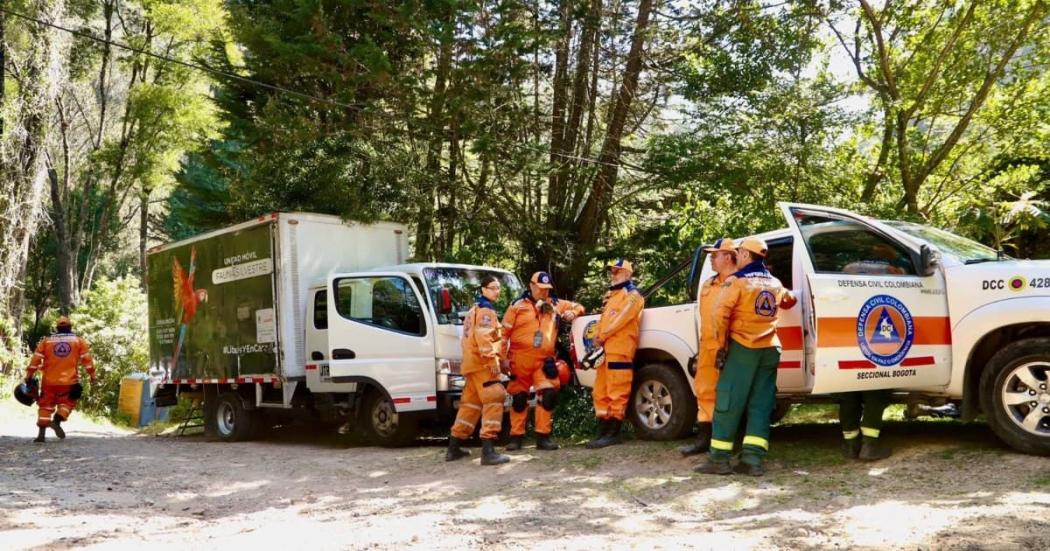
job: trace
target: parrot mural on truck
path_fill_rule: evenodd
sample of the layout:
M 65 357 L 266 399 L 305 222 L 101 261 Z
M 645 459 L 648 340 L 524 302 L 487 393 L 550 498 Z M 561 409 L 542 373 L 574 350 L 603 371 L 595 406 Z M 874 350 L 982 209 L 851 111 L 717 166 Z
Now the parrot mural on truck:
M 179 322 L 178 334 L 172 361 L 172 373 L 177 367 L 180 353 L 186 338 L 188 329 L 196 314 L 198 303 L 208 301 L 208 293 L 206 289 L 194 289 L 194 280 L 197 263 L 197 249 L 191 247 L 188 272 L 184 269 L 176 256 L 172 256 L 173 294 L 176 310 L 175 317 Z

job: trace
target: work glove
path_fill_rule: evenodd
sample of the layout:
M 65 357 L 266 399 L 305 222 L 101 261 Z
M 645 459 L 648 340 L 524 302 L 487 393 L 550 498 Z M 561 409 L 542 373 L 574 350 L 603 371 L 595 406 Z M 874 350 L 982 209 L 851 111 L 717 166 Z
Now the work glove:
M 719 349 L 716 355 L 715 362 L 715 366 L 718 371 L 720 371 L 724 369 L 726 363 L 727 353 L 728 351 L 725 349 Z
M 543 364 L 542 371 L 546 378 L 550 379 L 554 379 L 558 378 L 558 372 L 556 364 L 554 358 L 546 358 Z

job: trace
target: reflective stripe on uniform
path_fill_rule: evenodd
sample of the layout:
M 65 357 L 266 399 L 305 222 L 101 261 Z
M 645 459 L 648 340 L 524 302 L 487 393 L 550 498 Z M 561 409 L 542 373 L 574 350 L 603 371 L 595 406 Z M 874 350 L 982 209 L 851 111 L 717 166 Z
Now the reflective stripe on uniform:
M 878 429 L 869 428 L 865 427 L 861 427 L 861 431 L 865 437 L 878 438 L 880 434 L 880 430 Z
M 482 425 L 489 426 L 500 426 L 502 422 L 501 420 L 484 420 Z
M 769 443 L 767 439 L 761 437 L 748 435 L 743 439 L 743 445 L 749 445 L 759 447 L 767 451 L 769 447 Z
M 481 405 L 470 403 L 464 403 L 460 402 L 460 407 L 465 407 L 473 409 L 480 411 L 482 409 Z
M 733 442 L 729 441 L 725 441 L 714 439 L 712 439 L 710 446 L 712 449 L 724 451 L 731 451 L 733 448 Z
M 456 423 L 458 424 L 462 424 L 472 429 L 475 427 L 475 423 L 472 423 L 468 421 L 461 419 L 456 419 Z
M 858 430 L 855 430 L 851 431 L 843 431 L 843 435 L 845 439 L 849 440 L 856 439 L 859 435 L 860 437 L 860 431 Z

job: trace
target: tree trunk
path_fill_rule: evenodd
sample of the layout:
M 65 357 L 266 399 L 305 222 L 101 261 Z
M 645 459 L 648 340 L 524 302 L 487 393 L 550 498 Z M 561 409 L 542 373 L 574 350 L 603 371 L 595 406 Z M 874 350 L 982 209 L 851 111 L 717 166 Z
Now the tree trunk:
M 147 258 L 146 253 L 148 245 L 148 231 L 149 213 L 150 191 L 145 189 L 140 195 L 139 232 L 139 262 L 141 277 L 140 286 L 144 292 L 146 290 L 147 270 Z
M 555 48 L 555 68 L 552 86 L 552 113 L 549 162 L 552 169 L 548 177 L 548 205 L 557 209 L 564 194 L 559 176 L 562 167 L 566 162 L 564 142 L 569 48 L 571 36 L 571 15 L 572 0 L 562 0 L 559 10 L 559 26 L 558 37 Z M 542 221 L 543 215 L 538 212 L 537 219 Z
M 607 204 L 614 191 L 621 155 L 621 143 L 627 115 L 637 91 L 638 83 L 643 63 L 643 53 L 652 7 L 652 0 L 640 0 L 635 28 L 623 78 L 610 113 L 608 125 L 599 160 L 601 164 L 590 188 L 590 193 L 576 222 L 576 247 L 569 279 L 570 288 L 574 290 L 583 279 L 589 254 L 596 243 Z
M 435 213 L 435 193 L 441 170 L 441 158 L 444 145 L 444 110 L 446 91 L 451 65 L 455 21 L 454 8 L 450 7 L 446 17 L 440 39 L 434 87 L 429 105 L 428 124 L 429 140 L 423 180 L 420 182 L 415 256 L 418 260 L 425 261 L 434 259 L 435 235 L 434 221 Z

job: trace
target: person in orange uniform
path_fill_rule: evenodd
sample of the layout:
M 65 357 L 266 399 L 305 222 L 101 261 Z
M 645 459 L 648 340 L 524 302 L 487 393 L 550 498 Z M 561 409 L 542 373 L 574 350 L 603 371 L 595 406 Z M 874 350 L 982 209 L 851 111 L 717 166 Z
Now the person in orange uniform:
M 716 398 L 716 387 L 719 377 L 719 371 L 715 364 L 719 346 L 716 336 L 716 311 L 734 278 L 732 274 L 736 272 L 737 253 L 735 244 L 732 239 L 724 238 L 716 241 L 713 247 L 703 249 L 711 255 L 711 265 L 716 274 L 702 283 L 698 298 L 699 320 L 697 369 L 694 384 L 698 407 L 697 419 L 699 427 L 697 441 L 693 444 L 679 448 L 680 453 L 685 457 L 705 453 L 710 448 L 713 416 Z
M 501 284 L 496 276 L 486 276 L 481 281 L 480 297 L 464 318 L 462 337 L 463 358 L 461 372 L 466 379 L 456 418 L 451 430 L 445 461 L 452 461 L 468 455 L 469 451 L 461 448 L 462 443 L 472 435 L 479 420 L 481 421 L 480 437 L 483 445 L 481 465 L 496 465 L 509 462 L 509 458 L 495 451 L 495 441 L 500 433 L 506 392 L 500 381 L 501 363 L 500 352 L 502 341 L 501 328 L 493 302 L 498 299 L 501 292 Z
M 604 305 L 593 342 L 594 347 L 604 347 L 604 361 L 598 366 L 593 392 L 593 400 L 596 416 L 599 421 L 599 436 L 587 443 L 586 448 L 595 449 L 622 443 L 620 432 L 631 392 L 634 366 L 634 357 L 638 344 L 644 299 L 632 281 L 633 267 L 629 261 L 621 259 L 608 267 L 612 283 L 604 298 Z
M 96 374 L 88 342 L 72 332 L 72 324 L 67 317 L 63 316 L 56 321 L 56 332 L 40 341 L 30 362 L 25 379 L 29 381 L 34 378 L 37 371 L 42 372 L 42 382 L 40 396 L 37 402 L 38 408 L 38 435 L 34 442 L 44 443 L 46 430 L 49 426 L 61 440 L 65 438 L 65 432 L 60 423 L 68 419 L 82 393 L 83 388 L 79 382 L 79 367 L 84 366 L 93 385 L 96 381 Z
M 521 449 L 526 427 L 528 412 L 528 394 L 531 387 L 535 389 L 537 404 L 535 411 L 535 429 L 537 450 L 555 450 L 559 447 L 551 440 L 552 418 L 560 385 L 556 364 L 555 349 L 560 321 L 570 322 L 584 313 L 584 308 L 579 304 L 566 300 L 561 300 L 552 295 L 553 284 L 549 273 L 540 271 L 531 276 L 528 290 L 506 310 L 503 321 L 505 345 L 512 375 L 512 379 L 507 389 L 512 398 L 511 423 L 511 440 L 505 450 L 511 451 Z
M 715 363 L 722 368 L 716 389 L 716 401 L 708 461 L 696 467 L 695 471 L 707 474 L 730 474 L 734 470 L 729 464 L 734 439 L 743 414 L 747 412 L 747 424 L 740 463 L 736 467 L 736 472 L 757 476 L 764 474 L 763 461 L 769 447 L 770 421 L 776 398 L 776 372 L 780 357 L 781 347 L 776 331 L 779 309 L 793 307 L 796 301 L 792 293 L 770 274 L 763 261 L 769 249 L 762 239 L 746 238 L 738 249 L 738 270 L 716 311 L 716 336 L 719 347 Z

